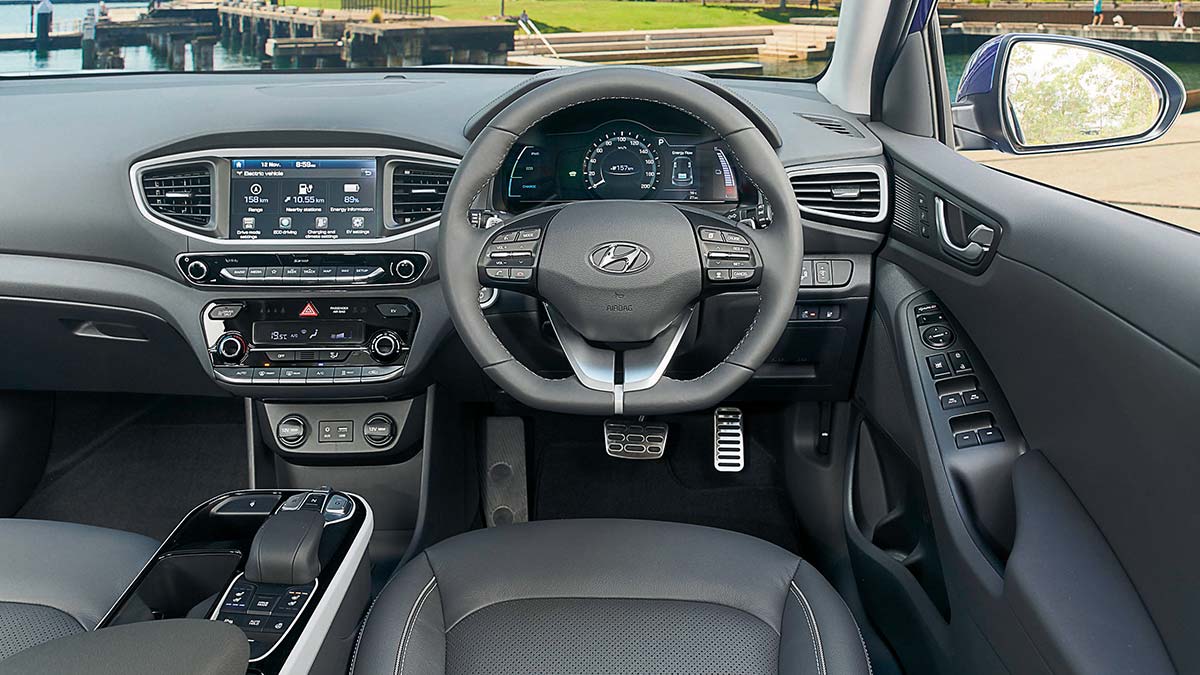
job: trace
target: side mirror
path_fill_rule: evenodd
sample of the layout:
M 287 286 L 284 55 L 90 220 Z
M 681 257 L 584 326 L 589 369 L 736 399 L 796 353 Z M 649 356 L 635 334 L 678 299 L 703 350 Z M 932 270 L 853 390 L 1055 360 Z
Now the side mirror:
M 1006 34 L 985 42 L 972 56 L 964 70 L 951 112 L 960 149 L 992 149 L 1012 154 L 1046 153 L 1143 143 L 1163 136 L 1181 113 L 1187 96 L 1181 81 L 1168 67 L 1140 53 L 1111 43 L 1090 39 L 1044 34 Z

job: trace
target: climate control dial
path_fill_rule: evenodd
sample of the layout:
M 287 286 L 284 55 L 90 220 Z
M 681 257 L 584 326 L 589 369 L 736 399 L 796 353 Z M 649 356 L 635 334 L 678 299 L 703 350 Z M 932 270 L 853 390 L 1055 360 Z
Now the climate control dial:
M 370 352 L 377 360 L 384 361 L 390 361 L 398 356 L 403 347 L 403 343 L 400 337 L 396 332 L 389 330 L 383 330 L 373 336 L 368 346 Z
M 242 334 L 236 331 L 232 331 L 224 334 L 218 339 L 215 345 L 215 349 L 218 359 L 225 363 L 234 364 L 242 362 L 248 353 L 248 344 Z

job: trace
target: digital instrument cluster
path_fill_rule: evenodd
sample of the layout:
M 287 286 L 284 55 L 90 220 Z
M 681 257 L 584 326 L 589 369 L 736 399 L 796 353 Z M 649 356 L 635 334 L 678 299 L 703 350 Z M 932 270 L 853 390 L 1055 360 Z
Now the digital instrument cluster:
M 517 211 L 544 204 L 589 199 L 651 200 L 723 204 L 739 202 L 739 178 L 733 169 L 728 148 L 724 143 L 684 133 L 659 133 L 637 122 L 619 121 L 603 124 L 589 131 L 544 134 L 516 145 L 502 171 L 498 195 L 510 210 Z

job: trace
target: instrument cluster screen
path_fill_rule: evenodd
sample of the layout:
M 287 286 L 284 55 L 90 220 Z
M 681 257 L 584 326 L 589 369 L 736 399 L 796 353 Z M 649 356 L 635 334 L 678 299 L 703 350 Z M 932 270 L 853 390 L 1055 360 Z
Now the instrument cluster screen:
M 322 158 L 230 158 L 231 179 L 230 194 L 230 238 L 240 240 L 318 240 L 367 239 L 379 237 L 383 227 L 378 188 L 378 161 L 373 158 Z

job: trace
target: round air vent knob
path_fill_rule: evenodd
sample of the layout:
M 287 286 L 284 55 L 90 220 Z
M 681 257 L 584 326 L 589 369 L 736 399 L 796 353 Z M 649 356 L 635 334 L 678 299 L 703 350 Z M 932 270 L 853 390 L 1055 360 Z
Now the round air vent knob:
M 222 335 L 218 340 L 215 347 L 217 354 L 223 361 L 231 363 L 240 363 L 246 356 L 248 349 L 248 344 L 243 336 L 238 332 L 229 332 Z
M 370 352 L 376 359 L 384 361 L 394 358 L 400 351 L 403 344 L 398 334 L 390 330 L 385 330 L 376 334 L 371 340 L 369 344 L 369 348 Z
M 208 272 L 208 268 L 207 264 L 200 260 L 195 260 L 186 265 L 186 273 L 189 278 L 194 281 L 203 281 L 207 276 Z

